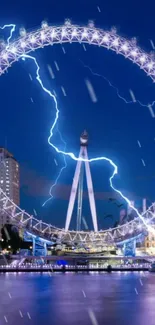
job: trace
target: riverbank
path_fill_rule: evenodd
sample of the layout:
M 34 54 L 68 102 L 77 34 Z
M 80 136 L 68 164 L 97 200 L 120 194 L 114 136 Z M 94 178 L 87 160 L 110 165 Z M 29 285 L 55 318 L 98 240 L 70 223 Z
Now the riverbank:
M 113 272 L 111 271 L 118 272 L 124 272 L 145 271 L 149 271 L 149 268 L 145 267 L 139 268 L 138 267 L 132 268 L 91 268 L 81 268 L 83 267 L 77 268 L 78 267 L 74 268 L 48 268 L 36 267 L 32 267 L 28 268 L 24 267 L 17 268 L 3 267 L 4 268 L 0 268 L 0 273 L 17 272 L 17 273 L 22 272 L 42 272 L 40 273 L 49 272 L 53 273 L 60 272 L 64 273 L 67 272 L 76 272 L 74 273 L 83 272 Z

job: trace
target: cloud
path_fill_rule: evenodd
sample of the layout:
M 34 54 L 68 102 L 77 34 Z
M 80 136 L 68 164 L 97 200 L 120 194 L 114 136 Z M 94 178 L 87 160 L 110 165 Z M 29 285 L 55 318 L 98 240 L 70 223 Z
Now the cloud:
M 36 197 L 47 197 L 49 192 L 50 187 L 52 184 L 52 180 L 50 180 L 46 179 L 46 177 L 38 175 L 37 172 L 31 169 L 27 168 L 27 166 L 21 166 L 20 175 L 21 179 L 20 184 L 22 192 L 28 195 Z M 60 198 L 68 199 L 70 191 L 70 186 L 63 184 L 59 184 L 54 188 L 53 192 L 55 197 Z
M 28 196 L 35 197 L 41 197 L 46 199 L 48 197 L 50 186 L 52 185 L 52 181 L 47 179 L 43 176 L 38 175 L 35 170 L 30 169 L 25 166 L 21 166 L 21 191 Z M 71 185 L 69 184 L 63 184 L 59 183 L 53 190 L 53 194 L 55 198 L 65 200 L 69 200 L 70 193 L 71 189 Z M 112 191 L 110 192 L 95 192 L 95 199 L 98 200 L 106 200 L 106 201 L 110 198 L 114 198 L 120 201 L 122 201 L 121 197 L 116 192 Z M 125 195 L 132 200 L 135 199 L 142 199 L 135 194 L 136 193 L 132 193 L 122 190 Z M 84 194 L 84 199 L 88 199 L 88 194 L 85 190 Z

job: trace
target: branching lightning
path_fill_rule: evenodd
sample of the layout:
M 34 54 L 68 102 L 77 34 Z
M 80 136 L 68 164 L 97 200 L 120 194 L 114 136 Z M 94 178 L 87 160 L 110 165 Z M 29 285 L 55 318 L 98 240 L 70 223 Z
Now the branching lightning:
M 118 168 L 116 164 L 110 159 L 106 157 L 97 157 L 89 159 L 87 159 L 80 157 L 76 157 L 74 153 L 61 150 L 51 142 L 55 126 L 56 126 L 59 118 L 59 112 L 58 103 L 55 95 L 49 90 L 44 86 L 39 73 L 40 72 L 40 68 L 38 63 L 35 57 L 25 54 L 24 53 L 21 57 L 24 59 L 29 59 L 33 60 L 36 66 L 36 79 L 39 83 L 44 91 L 54 100 L 55 105 L 56 113 L 54 121 L 50 130 L 50 134 L 48 138 L 48 142 L 49 144 L 56 152 L 69 157 L 76 161 L 80 160 L 85 162 L 86 161 L 90 162 L 99 161 L 103 160 L 109 162 L 112 167 L 113 167 L 113 171 L 112 175 L 109 179 L 110 184 L 111 188 L 121 196 L 126 202 L 130 207 L 130 208 L 134 210 L 138 216 L 142 221 L 149 231 L 155 233 L 155 231 L 147 222 L 139 212 L 131 203 L 129 199 L 119 190 L 115 188 L 113 184 L 113 180 L 114 176 L 118 174 Z M 50 201 L 51 197 L 47 200 Z
M 40 72 L 40 68 L 38 63 L 35 57 L 26 54 L 22 54 L 21 57 L 24 61 L 24 59 L 29 59 L 33 60 L 36 66 L 36 79 L 39 83 L 42 88 L 53 100 L 55 104 L 55 108 L 56 112 L 54 121 L 50 130 L 50 134 L 48 138 L 48 142 L 57 153 L 60 153 L 71 158 L 76 161 L 80 160 L 84 161 L 88 161 L 90 162 L 104 160 L 110 163 L 110 164 L 113 168 L 113 172 L 112 175 L 109 180 L 111 188 L 120 195 L 135 212 L 145 225 L 148 229 L 150 231 L 154 233 L 154 229 L 149 225 L 148 226 L 147 222 L 139 212 L 131 203 L 129 199 L 125 196 L 123 194 L 121 191 L 116 189 L 113 184 L 113 180 L 114 176 L 118 174 L 118 168 L 114 162 L 110 159 L 106 157 L 97 157 L 89 159 L 85 159 L 81 157 L 79 158 L 74 155 L 74 153 L 61 150 L 51 142 L 52 136 L 53 136 L 53 132 L 58 121 L 59 115 L 58 103 L 55 95 L 44 86 L 39 73 Z M 115 89 L 119 98 L 120 98 L 128 104 L 134 102 L 132 101 L 128 101 L 120 95 L 117 87 L 113 86 L 109 80 L 105 77 L 96 73 L 95 73 L 87 66 L 94 75 L 97 75 L 105 79 L 109 84 L 109 85 Z M 13 24 L 9 24 L 11 25 L 5 25 L 2 27 L 0 27 L 0 29 L 4 29 L 8 27 L 11 27 L 10 35 L 7 40 L 7 45 L 6 50 L 9 45 L 9 43 L 16 26 Z M 148 107 L 148 105 L 143 104 L 139 101 L 136 100 L 141 106 Z M 151 105 L 152 107 L 155 103 L 155 101 L 154 100 Z M 51 196 L 48 200 L 52 198 L 52 193 L 50 192 Z M 66 164 L 66 159 L 65 162 Z M 60 172 L 59 175 L 60 177 Z
M 64 163 L 63 167 L 60 170 L 56 179 L 55 180 L 55 181 L 51 187 L 49 193 L 50 197 L 43 203 L 42 207 L 44 207 L 46 204 L 47 203 L 53 198 L 53 193 L 52 195 L 53 189 L 57 184 L 60 177 L 63 171 L 67 166 L 66 157 L 67 156 L 63 155 Z M 66 143 L 63 138 L 61 133 L 57 127 L 57 133 L 58 131 L 61 140 L 64 144 L 64 152 L 66 149 Z
M 92 68 L 88 67 L 90 66 L 84 64 L 82 60 L 79 61 L 83 64 L 83 66 L 88 69 L 89 69 L 89 71 L 93 74 L 91 75 L 97 76 L 104 79 L 109 85 L 111 87 L 116 90 L 116 92 L 117 96 L 127 104 L 129 104 L 138 103 L 140 106 L 149 108 L 150 107 L 152 108 L 154 106 L 155 102 L 155 100 L 150 104 L 143 104 L 140 100 L 134 99 L 135 100 L 130 100 L 130 101 L 125 98 L 124 97 L 120 95 L 119 90 L 116 86 L 114 86 L 108 78 L 103 75 L 97 73 L 92 70 Z
M 2 27 L 0 27 L 0 29 L 4 30 L 6 28 L 11 28 L 9 37 L 8 37 L 7 41 L 7 45 L 6 50 L 9 46 L 9 43 L 12 37 L 14 30 L 15 32 L 16 25 L 14 24 L 7 24 Z
M 52 131 L 53 131 L 55 127 L 59 117 L 59 112 L 57 100 L 55 95 L 50 91 L 46 88 L 44 86 L 40 76 L 40 67 L 35 57 L 34 57 L 30 55 L 23 54 L 21 57 L 24 61 L 27 58 L 33 60 L 35 64 L 37 69 L 36 70 L 36 78 L 39 83 L 44 91 L 54 100 L 56 110 L 56 114 L 54 122 L 52 126 Z M 42 206 L 44 207 L 48 201 L 49 202 L 53 197 L 52 192 L 54 187 L 56 186 L 59 179 L 62 173 L 62 172 L 67 166 L 65 154 L 63 154 L 64 160 L 64 164 L 62 168 L 61 168 L 55 181 L 51 187 L 49 193 L 50 197 L 44 202 Z M 61 140 L 64 144 L 64 150 L 66 150 L 66 143 L 62 137 L 61 133 L 57 126 L 57 130 L 59 134 Z

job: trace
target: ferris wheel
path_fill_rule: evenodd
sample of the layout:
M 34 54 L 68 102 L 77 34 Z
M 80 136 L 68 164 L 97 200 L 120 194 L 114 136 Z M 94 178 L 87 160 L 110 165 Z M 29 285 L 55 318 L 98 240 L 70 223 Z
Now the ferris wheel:
M 87 26 L 73 25 L 70 20 L 66 20 L 64 24 L 60 26 L 51 26 L 45 21 L 41 23 L 41 28 L 31 31 L 27 31 L 23 28 L 20 29 L 18 39 L 13 39 L 8 43 L 0 43 L 0 75 L 2 75 L 16 62 L 23 58 L 28 58 L 30 53 L 35 51 L 40 48 L 57 44 L 67 43 L 71 44 L 76 42 L 80 44 L 85 43 L 105 48 L 113 51 L 117 54 L 120 54 L 134 63 L 142 69 L 154 82 L 155 80 L 155 63 L 154 54 L 143 51 L 137 44 L 136 39 L 128 40 L 118 35 L 116 29 L 114 28 L 109 31 L 104 30 L 100 28 L 96 28 L 93 22 L 89 22 Z M 88 242 L 96 242 L 109 243 L 120 242 L 138 236 L 149 227 L 149 222 L 154 219 L 154 215 L 149 209 L 147 216 L 147 222 L 143 215 L 138 214 L 138 217 L 124 225 L 105 231 L 98 231 L 97 226 L 94 232 L 69 231 L 68 228 L 62 229 L 52 226 L 38 220 L 24 211 L 23 211 L 12 202 L 0 188 L 0 201 L 3 205 L 3 210 L 8 213 L 15 223 L 22 227 L 40 235 L 48 240 L 52 240 L 53 236 L 57 236 L 63 240 L 73 242 L 77 241 Z M 114 172 L 113 176 L 118 172 L 115 164 L 108 158 L 107 159 L 114 168 Z M 53 148 L 58 152 L 63 153 L 63 152 L 53 145 Z M 75 160 L 79 159 L 72 154 L 66 153 L 72 158 L 76 158 Z M 53 134 L 53 128 L 48 139 L 50 141 Z M 98 160 L 93 158 L 88 161 Z M 58 119 L 58 109 L 56 112 Z M 102 156 L 100 160 L 104 160 Z

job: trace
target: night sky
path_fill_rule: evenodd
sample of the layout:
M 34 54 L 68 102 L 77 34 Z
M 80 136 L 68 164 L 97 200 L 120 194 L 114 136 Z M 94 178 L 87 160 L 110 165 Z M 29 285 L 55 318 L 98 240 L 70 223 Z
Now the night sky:
M 112 159 L 118 165 L 119 175 L 115 179 L 114 183 L 117 188 L 123 190 L 130 199 L 136 199 L 137 205 L 140 207 L 142 197 L 148 197 L 148 203 L 154 200 L 155 186 L 155 121 L 152 117 L 148 108 L 141 106 L 137 103 L 127 104 L 117 96 L 116 90 L 109 86 L 108 82 L 103 78 L 93 75 L 84 65 L 89 66 L 94 72 L 104 76 L 119 89 L 119 94 L 128 101 L 132 100 L 129 89 L 133 91 L 135 97 L 145 104 L 151 103 L 155 98 L 155 86 L 149 77 L 130 61 L 106 49 L 86 45 L 86 52 L 81 44 L 64 44 L 65 55 L 61 45 L 56 45 L 39 50 L 33 53 L 40 65 L 42 78 L 46 87 L 56 92 L 60 111 L 60 117 L 58 126 L 67 145 L 67 151 L 73 151 L 77 156 L 79 151 L 79 136 L 85 128 L 89 134 L 89 144 L 88 151 L 89 157 L 106 156 Z M 63 165 L 63 156 L 59 156 L 48 144 L 47 139 L 55 114 L 54 102 L 45 94 L 35 79 L 35 66 L 31 60 L 21 61 L 12 66 L 5 75 L 0 78 L 1 110 L 0 144 L 12 152 L 20 164 L 21 178 L 21 207 L 32 214 L 34 208 L 37 212 L 39 218 L 59 226 L 64 226 L 70 188 L 73 178 L 76 163 L 67 157 L 67 167 L 64 171 L 53 193 L 55 197 L 46 207 L 42 207 L 43 202 L 47 199 L 50 186 L 58 175 L 59 170 Z M 155 23 L 154 16 L 155 3 L 147 1 L 147 6 L 142 6 L 141 1 L 104 1 L 86 0 L 28 1 L 6 1 L 2 0 L 0 8 L 0 25 L 11 23 L 15 23 L 18 29 L 22 26 L 31 30 L 39 27 L 42 20 L 47 19 L 50 25 L 58 25 L 63 23 L 65 18 L 69 18 L 76 24 L 86 25 L 90 19 L 94 20 L 96 26 L 107 30 L 114 26 L 118 29 L 118 34 L 128 38 L 136 37 L 139 45 L 146 51 L 152 51 L 150 40 L 154 40 Z M 111 191 L 108 180 L 114 169 L 106 162 L 98 162 L 91 165 L 97 207 L 99 227 L 107 226 L 104 217 L 105 213 L 114 213 L 116 219 L 120 211 L 107 202 Z M 85 83 L 85 78 L 90 81 L 94 89 L 97 99 L 96 103 L 92 102 Z M 91 222 L 88 201 L 85 194 L 84 209 L 83 213 L 90 228 Z M 56 132 L 53 140 L 62 150 L 63 144 Z M 51 78 L 47 65 L 51 66 L 56 79 Z M 58 72 L 53 61 L 57 61 L 59 68 Z M 61 85 L 65 90 L 67 97 L 63 95 Z M 72 229 L 75 224 L 75 209 Z M 137 139 L 141 144 L 141 149 L 138 145 Z M 32 75 L 32 81 L 28 75 Z M 56 159 L 58 166 L 54 164 Z M 8 36 L 7 30 L 4 35 Z M 101 12 L 97 9 L 98 5 Z M 144 166 L 141 159 L 145 162 Z

